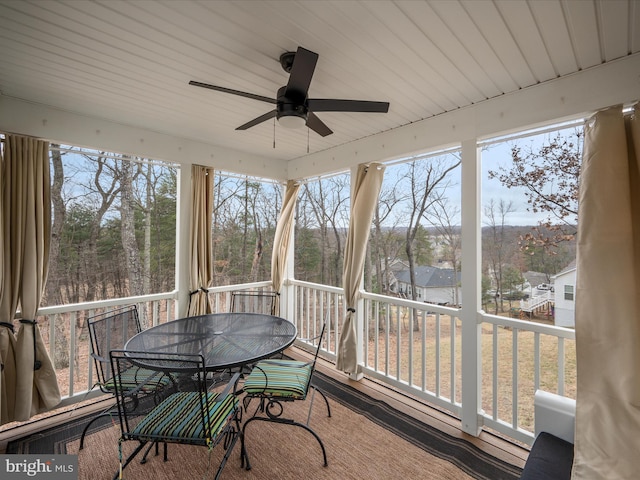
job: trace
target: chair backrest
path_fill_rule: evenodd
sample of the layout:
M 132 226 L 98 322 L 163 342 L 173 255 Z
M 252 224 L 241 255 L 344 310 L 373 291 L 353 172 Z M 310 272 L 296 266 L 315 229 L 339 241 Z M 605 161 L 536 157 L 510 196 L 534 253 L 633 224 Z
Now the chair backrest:
M 272 315 L 280 315 L 277 311 L 277 298 L 278 294 L 274 292 L 244 291 L 235 291 L 231 293 L 231 301 L 230 312 L 248 313 L 258 313 Z
M 101 313 L 87 319 L 87 323 L 91 342 L 91 355 L 94 361 L 100 387 L 105 391 L 104 387 L 112 378 L 112 374 L 109 351 L 119 349 L 123 349 L 127 341 L 141 330 L 137 307 L 132 305 Z
M 327 324 L 326 320 L 322 326 L 321 333 L 317 336 L 312 339 L 313 340 L 317 339 L 318 342 L 314 357 L 312 364 L 312 371 L 315 370 L 315 366 L 322 344 L 323 339 L 325 334 Z
M 180 442 L 204 444 L 211 433 L 216 434 L 220 425 L 226 418 L 217 418 L 212 404 L 228 396 L 229 392 L 235 385 L 236 377 L 227 386 L 225 390 L 218 395 L 208 390 L 204 356 L 197 354 L 132 352 L 121 350 L 111 350 L 110 356 L 122 433 L 125 438 L 138 435 L 147 440 Z M 164 438 L 167 433 L 168 416 L 175 416 L 184 426 L 171 427 L 172 434 Z M 141 429 L 141 419 L 149 413 L 145 421 L 149 429 Z M 131 382 L 132 370 L 136 372 L 136 382 Z M 187 414 L 188 418 L 180 417 Z

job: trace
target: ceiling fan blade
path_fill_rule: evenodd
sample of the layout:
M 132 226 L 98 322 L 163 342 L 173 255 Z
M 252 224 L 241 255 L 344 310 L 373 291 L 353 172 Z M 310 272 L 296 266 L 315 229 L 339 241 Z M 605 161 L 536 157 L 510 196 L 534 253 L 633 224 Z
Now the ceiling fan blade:
M 245 130 L 261 123 L 276 116 L 277 112 L 275 109 L 271 111 L 266 113 L 236 128 L 235 130 Z
M 323 137 L 328 136 L 334 132 L 315 115 L 309 111 L 307 118 L 306 126 L 314 131 Z
M 302 97 L 303 101 L 307 94 L 319 55 L 302 47 L 298 47 L 294 59 L 290 74 L 289 80 L 286 87 L 285 94 L 288 98 Z
M 276 104 L 278 100 L 267 97 L 223 87 L 207 84 L 191 80 L 188 85 L 191 85 L 206 88 L 222 92 L 240 96 L 257 100 L 269 103 Z
M 329 99 L 308 99 L 307 105 L 310 111 L 319 112 L 362 112 L 383 113 L 387 113 L 389 108 L 389 102 L 384 102 L 353 100 Z

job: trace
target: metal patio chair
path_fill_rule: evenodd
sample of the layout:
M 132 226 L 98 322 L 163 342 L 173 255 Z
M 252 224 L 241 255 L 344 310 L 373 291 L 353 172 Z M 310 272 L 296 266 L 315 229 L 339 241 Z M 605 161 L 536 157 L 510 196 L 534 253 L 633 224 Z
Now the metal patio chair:
M 249 407 L 252 400 L 258 400 L 258 404 L 252 416 L 244 422 L 242 441 L 246 469 L 251 470 L 250 461 L 245 449 L 244 438 L 248 425 L 255 421 L 273 422 L 301 427 L 311 433 L 319 443 L 322 451 L 324 466 L 328 465 L 325 447 L 322 441 L 315 431 L 309 426 L 315 392 L 322 396 L 326 405 L 329 417 L 331 417 L 330 405 L 326 396 L 322 391 L 313 386 L 313 376 L 317 359 L 326 328 L 326 321 L 319 335 L 308 340 L 317 342 L 317 347 L 312 361 L 307 362 L 284 359 L 266 359 L 257 363 L 245 380 L 243 388 L 245 395 L 243 401 L 245 412 Z M 301 423 L 293 419 L 284 417 L 285 404 L 289 402 L 306 400 L 310 390 L 313 390 L 310 401 L 307 423 Z
M 235 389 L 239 373 L 230 379 L 222 391 L 213 391 L 209 389 L 204 357 L 199 355 L 176 353 L 155 353 L 112 350 L 110 354 L 115 386 L 121 432 L 118 444 L 120 468 L 113 478 L 121 478 L 123 470 L 147 444 L 174 443 L 207 447 L 210 451 L 220 443 L 226 451 L 217 470 L 215 478 L 219 478 L 241 432 L 240 427 L 240 413 Z M 167 378 L 176 380 L 174 389 L 166 389 L 167 395 L 158 403 L 153 405 L 135 400 L 145 385 L 156 384 L 161 389 Z M 137 386 L 127 383 L 128 372 L 133 368 L 138 368 L 148 374 Z M 136 441 L 140 443 L 127 458 L 123 458 L 122 443 L 126 441 Z M 164 461 L 168 461 L 165 448 Z
M 97 385 L 102 392 L 115 396 L 115 381 L 109 357 L 109 352 L 114 349 L 123 349 L 127 341 L 133 336 L 141 331 L 141 327 L 136 305 L 132 305 L 95 315 L 87 319 L 88 328 L 91 344 L 91 355 L 93 359 L 97 377 Z M 92 424 L 101 418 L 107 416 L 111 417 L 118 414 L 115 401 L 111 406 L 90 420 L 84 428 L 81 436 L 79 449 L 83 449 L 86 434 Z M 137 385 L 141 378 L 145 377 L 147 373 L 137 368 L 133 368 L 127 375 L 121 374 L 121 380 L 129 384 Z M 152 384 L 145 386 L 139 394 L 153 394 L 158 388 L 159 384 Z M 170 378 L 165 378 L 163 387 L 168 386 Z
M 278 293 L 267 291 L 233 291 L 231 294 L 231 300 L 230 311 L 237 313 L 259 313 L 279 316 L 279 312 L 276 311 L 277 307 L 277 301 Z

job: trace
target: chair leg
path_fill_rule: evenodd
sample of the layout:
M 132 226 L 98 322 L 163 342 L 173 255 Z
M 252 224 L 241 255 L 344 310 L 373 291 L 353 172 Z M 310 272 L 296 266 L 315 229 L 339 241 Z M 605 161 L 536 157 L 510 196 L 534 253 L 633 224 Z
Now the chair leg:
M 251 466 L 249 460 L 248 455 L 246 455 L 246 447 L 244 447 L 244 443 L 245 431 L 248 425 L 253 421 L 260 421 L 277 423 L 297 426 L 302 428 L 311 433 L 315 438 L 321 447 L 323 458 L 323 466 L 327 467 L 328 465 L 325 447 L 320 437 L 316 433 L 315 431 L 308 426 L 291 419 L 258 417 L 255 416 L 248 419 L 245 423 L 242 430 L 243 448 L 245 453 L 246 465 L 246 470 L 251 470 Z
M 311 388 L 312 388 L 320 394 L 323 398 L 327 408 L 328 413 L 328 417 L 331 417 L 331 412 L 330 405 L 326 396 L 322 391 L 316 387 L 312 385 L 311 384 Z
M 126 467 L 141 450 L 143 449 L 147 442 L 140 442 L 140 443 L 136 448 L 129 456 L 124 463 L 121 468 L 123 471 Z M 120 475 L 120 469 L 118 469 L 115 474 L 113 478 L 113 480 L 118 480 L 118 479 Z
M 79 450 L 82 450 L 84 446 L 84 442 L 86 434 L 87 434 L 88 430 L 93 423 L 100 418 L 107 416 L 111 416 L 113 412 L 114 406 L 113 406 L 99 414 L 90 420 L 85 426 L 81 434 Z
M 228 459 L 229 458 L 238 439 L 238 436 L 241 434 L 239 430 L 234 430 L 232 433 L 232 439 L 229 444 L 225 446 L 226 450 L 222 460 L 220 464 L 216 473 L 215 480 L 219 480 L 219 479 Z
M 310 386 L 313 390 L 311 397 L 307 420 L 306 425 L 309 425 L 310 423 L 311 416 L 316 392 L 320 394 L 322 396 L 327 407 L 328 415 L 328 417 L 331 417 L 331 412 L 329 403 L 327 398 L 323 392 L 319 389 L 312 385 Z
M 159 456 L 159 442 L 153 442 L 153 443 L 149 445 L 144 454 L 143 457 L 140 462 L 141 464 L 145 464 L 147 461 L 147 457 L 152 448 L 155 446 L 155 456 Z M 168 461 L 167 452 L 167 444 L 168 443 L 164 442 L 164 462 Z

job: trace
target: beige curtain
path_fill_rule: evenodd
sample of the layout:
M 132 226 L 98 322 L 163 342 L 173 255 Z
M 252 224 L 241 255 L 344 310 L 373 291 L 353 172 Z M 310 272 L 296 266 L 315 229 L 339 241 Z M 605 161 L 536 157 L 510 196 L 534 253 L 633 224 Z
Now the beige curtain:
M 639 108 L 636 104 L 634 116 L 623 117 L 622 108 L 618 106 L 597 113 L 586 123 L 580 187 L 576 303 L 576 342 L 578 367 L 575 454 L 572 478 L 593 480 L 638 478 L 640 443 L 640 273 L 640 129 Z
M 279 295 L 274 299 L 272 310 L 272 314 L 279 314 L 280 304 L 280 299 L 279 294 L 283 283 L 286 265 L 287 255 L 291 240 L 295 214 L 295 209 L 298 192 L 300 187 L 298 183 L 293 180 L 288 180 L 283 202 L 274 237 L 271 266 L 272 289 Z
M 5 238 L 11 230 L 4 227 L 5 221 L 9 221 L 11 204 L 10 198 L 11 190 L 5 187 L 10 181 L 10 163 L 5 169 L 4 152 L 0 160 L 0 265 L 2 274 L 0 276 L 0 424 L 13 421 L 15 417 L 15 400 L 16 378 L 15 351 L 15 341 L 13 320 L 18 304 L 18 280 L 13 277 L 13 272 L 18 272 L 17 263 L 18 258 L 12 255 L 9 247 L 11 243 L 9 238 Z
M 203 315 L 212 311 L 208 296 L 207 288 L 211 286 L 213 278 L 212 249 L 213 184 L 214 180 L 214 168 L 193 165 L 191 170 L 192 178 L 192 199 L 190 241 L 191 251 L 190 280 L 190 296 L 188 316 Z
M 350 374 L 357 372 L 357 336 L 355 320 L 355 311 L 363 270 L 367 243 L 374 211 L 377 202 L 384 174 L 384 167 L 379 164 L 366 165 L 362 164 L 358 166 L 354 185 L 352 189 L 351 207 L 349 229 L 345 249 L 343 271 L 343 285 L 347 310 L 341 331 L 337 348 L 337 369 Z
M 5 179 L 3 196 L 5 241 L 5 249 L 13 259 L 10 274 L 13 293 L 12 309 L 15 301 L 15 292 L 17 288 L 22 316 L 15 344 L 15 358 L 16 370 L 14 419 L 20 421 L 27 420 L 32 416 L 55 407 L 61 398 L 53 365 L 41 337 L 36 318 L 47 275 L 51 226 L 49 143 L 31 138 L 7 135 L 3 163 L 3 175 Z

